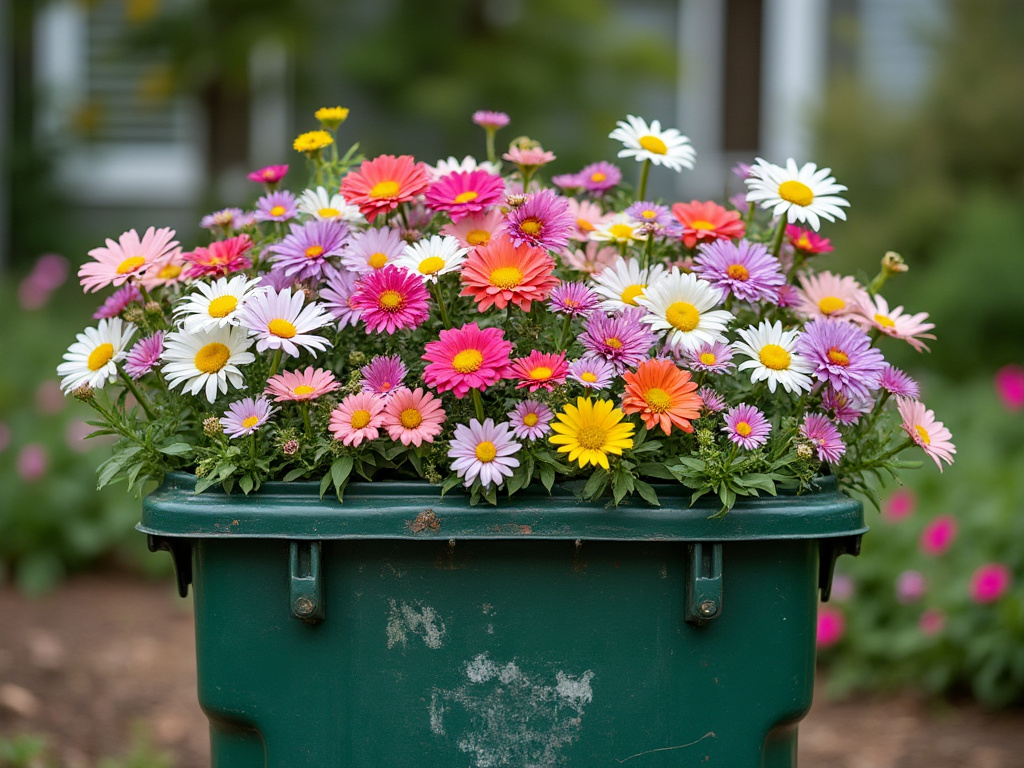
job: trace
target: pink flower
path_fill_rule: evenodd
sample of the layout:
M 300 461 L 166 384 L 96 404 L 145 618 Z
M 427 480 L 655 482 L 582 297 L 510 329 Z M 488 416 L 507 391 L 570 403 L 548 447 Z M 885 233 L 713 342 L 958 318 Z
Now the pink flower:
M 400 204 L 411 200 L 426 189 L 429 182 L 428 168 L 422 163 L 417 163 L 412 156 L 381 155 L 371 160 L 364 161 L 357 171 L 350 171 L 342 181 L 340 192 L 349 203 L 357 206 L 371 225 L 378 215 L 392 211 Z
M 935 420 L 934 413 L 918 401 L 897 398 L 897 409 L 903 421 L 902 427 L 916 444 L 924 450 L 926 454 L 932 458 L 941 471 L 943 469 L 940 459 L 951 465 L 956 450 L 951 440 L 951 434 L 942 423 Z
M 799 279 L 801 286 L 799 312 L 809 318 L 840 318 L 854 313 L 869 300 L 868 294 L 852 276 L 838 276 L 826 271 L 816 274 L 800 274 Z
M 566 265 L 578 271 L 591 275 L 597 275 L 614 264 L 620 255 L 617 247 L 604 245 L 599 242 L 593 241 L 586 244 L 583 249 L 566 249 L 562 251 L 562 259 Z
M 929 608 L 922 613 L 919 619 L 918 626 L 920 631 L 927 636 L 934 636 L 940 633 L 945 625 L 945 616 L 940 610 L 933 608 Z
M 439 340 L 427 342 L 422 358 L 428 362 L 423 375 L 428 386 L 434 387 L 439 393 L 451 390 L 459 400 L 472 389 L 483 390 L 512 374 L 509 357 L 513 344 L 505 340 L 501 329 L 492 327 L 481 330 L 474 322 L 457 329 L 440 330 Z
M 389 264 L 364 276 L 357 285 L 350 299 L 351 305 L 360 311 L 360 319 L 366 324 L 366 333 L 383 331 L 390 335 L 401 329 L 413 329 L 419 327 L 429 316 L 429 293 L 421 278 L 408 270 Z
M 496 208 L 487 212 L 467 216 L 456 222 L 447 223 L 441 228 L 440 233 L 454 237 L 459 241 L 462 247 L 473 248 L 486 245 L 503 231 L 505 219 L 500 210 Z
M 933 556 L 938 556 L 943 554 L 950 548 L 957 534 L 957 522 L 951 515 L 940 515 L 929 522 L 922 531 L 919 541 L 919 547 L 926 554 Z
M 332 372 L 322 369 L 315 369 L 311 365 L 301 372 L 286 371 L 271 377 L 267 382 L 265 393 L 274 397 L 275 402 L 290 401 L 308 401 L 319 397 L 340 387 Z
M 124 364 L 124 370 L 133 380 L 137 380 L 151 371 L 160 364 L 160 358 L 163 352 L 165 331 L 156 331 L 155 333 L 138 341 L 127 354 Z
M 108 319 L 119 316 L 132 302 L 141 301 L 141 293 L 137 285 L 133 283 L 127 283 L 109 296 L 93 315 L 93 319 Z
M 507 477 L 511 477 L 514 469 L 520 462 L 514 457 L 521 447 L 520 443 L 514 441 L 510 426 L 507 422 L 496 424 L 489 418 L 482 424 L 476 419 L 471 419 L 469 426 L 461 424 L 456 425 L 448 453 L 452 461 L 451 467 L 463 481 L 466 488 L 471 486 L 478 477 L 482 486 L 494 485 L 499 488 Z
M 446 413 L 441 406 L 441 401 L 431 393 L 419 387 L 413 390 L 404 387 L 394 391 L 384 409 L 382 425 L 387 431 L 392 440 L 401 441 L 402 445 L 419 447 L 423 442 L 432 443 L 442 430 L 442 425 L 446 418 Z
M 78 273 L 84 292 L 94 292 L 109 285 L 120 286 L 132 277 L 139 277 L 152 264 L 163 262 L 170 257 L 178 243 L 172 239 L 176 233 L 169 228 L 157 229 L 150 227 L 141 239 L 134 229 L 124 232 L 117 242 L 107 238 L 106 246 L 90 250 L 89 254 L 94 260 L 81 266 Z
M 260 183 L 264 183 L 272 185 L 281 181 L 286 174 L 289 168 L 288 164 L 282 165 L 271 165 L 252 172 L 247 175 L 247 179 Z
M 914 570 L 908 570 L 900 573 L 896 581 L 895 589 L 898 602 L 904 604 L 908 604 L 916 602 L 924 596 L 927 590 L 927 582 L 924 576 L 921 572 Z
M 817 626 L 816 639 L 817 647 L 823 649 L 834 645 L 845 635 L 846 625 L 845 615 L 839 609 L 825 605 L 819 608 L 817 620 Z
M 474 123 L 486 129 L 497 130 L 508 125 L 510 121 L 509 117 L 506 113 L 494 111 L 483 110 L 479 110 L 473 113 L 472 119 Z
M 858 321 L 865 327 L 873 329 L 892 337 L 906 341 L 918 352 L 929 349 L 921 339 L 935 339 L 934 335 L 926 332 L 935 328 L 933 323 L 923 322 L 928 318 L 928 313 L 918 313 L 911 315 L 904 312 L 902 305 L 891 309 L 883 296 L 876 294 L 859 307 L 856 313 Z
M 916 506 L 917 500 L 915 493 L 909 488 L 899 488 L 891 494 L 883 505 L 882 514 L 885 519 L 890 522 L 898 522 L 910 516 L 913 512 Z
M 431 210 L 447 212 L 453 222 L 457 222 L 469 215 L 480 214 L 503 198 L 505 185 L 501 177 L 483 170 L 477 170 L 470 172 L 457 172 L 447 175 L 430 185 L 426 192 L 426 205 Z
M 356 393 L 348 396 L 333 410 L 330 417 L 329 428 L 335 439 L 347 446 L 359 446 L 363 440 L 373 440 L 379 436 L 379 427 L 383 426 L 385 404 L 383 399 L 373 393 Z
M 566 198 L 549 189 L 544 189 L 538 192 L 527 195 L 525 202 L 507 213 L 505 231 L 516 247 L 525 244 L 551 250 L 557 250 L 567 245 L 576 223 Z
M 599 204 L 588 201 L 579 201 L 571 197 L 567 199 L 569 207 L 569 213 L 575 218 L 575 228 L 571 235 L 573 239 L 583 242 L 589 240 L 590 234 L 598 228 L 610 223 L 615 216 L 614 212 L 605 213 Z M 613 248 L 617 254 L 618 250 Z
M 531 393 L 542 387 L 550 392 L 558 385 L 564 383 L 568 370 L 564 352 L 554 353 L 544 353 L 534 350 L 526 357 L 514 359 L 510 376 L 520 379 L 516 389 L 528 387 Z
M 1024 367 L 1016 364 L 1008 364 L 997 371 L 994 381 L 997 393 L 1004 407 L 1011 412 L 1017 412 L 1024 409 Z
M 551 162 L 557 158 L 553 152 L 543 150 L 541 147 L 527 148 L 523 148 L 516 146 L 510 146 L 509 150 L 501 158 L 520 166 L 530 168 L 536 168 Z
M 846 447 L 838 430 L 825 415 L 808 413 L 805 417 L 799 431 L 802 436 L 813 443 L 816 449 L 819 460 L 835 465 L 846 451 Z
M 820 236 L 815 232 L 787 223 L 785 234 L 787 241 L 797 250 L 810 255 L 827 253 L 833 250 L 829 239 Z
M 49 457 L 45 448 L 38 444 L 28 444 L 23 446 L 19 453 L 17 461 L 17 471 L 22 480 L 26 482 L 35 482 L 45 475 L 49 465 Z
M 399 355 L 387 356 L 377 355 L 369 363 L 360 369 L 362 379 L 361 383 L 362 391 L 375 393 L 387 398 L 402 388 L 403 381 L 407 373 L 407 369 Z
M 971 576 L 969 588 L 971 599 L 977 603 L 984 604 L 994 602 L 1004 595 L 1012 583 L 1012 574 L 1009 568 L 1003 563 L 986 563 L 978 568 Z
M 248 235 L 244 234 L 221 241 L 215 241 L 207 247 L 197 247 L 193 252 L 183 254 L 183 260 L 189 263 L 184 275 L 189 278 L 206 277 L 219 277 L 250 268 L 253 264 L 245 254 L 254 245 Z

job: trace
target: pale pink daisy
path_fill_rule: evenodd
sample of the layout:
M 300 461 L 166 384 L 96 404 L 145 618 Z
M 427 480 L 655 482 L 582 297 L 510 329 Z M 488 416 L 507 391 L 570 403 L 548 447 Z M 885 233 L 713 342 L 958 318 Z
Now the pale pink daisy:
M 405 249 L 406 244 L 398 230 L 386 227 L 368 229 L 350 239 L 348 249 L 343 253 L 342 264 L 351 271 L 361 275 L 378 270 L 399 258 Z
M 360 318 L 365 323 L 367 334 L 385 332 L 390 335 L 401 329 L 413 329 L 419 327 L 429 316 L 429 292 L 420 276 L 403 268 L 389 264 L 364 276 L 359 282 L 351 297 L 351 304 L 360 311 Z
M 329 428 L 334 438 L 347 446 L 357 447 L 365 440 L 369 441 L 379 437 L 379 428 L 383 425 L 385 401 L 377 395 L 363 392 L 347 396 L 342 402 L 333 409 L 330 417 Z
M 257 340 L 257 352 L 280 349 L 292 357 L 298 357 L 303 349 L 309 351 L 314 355 L 332 344 L 324 337 L 310 333 L 331 323 L 333 318 L 320 303 L 312 302 L 304 307 L 305 293 L 300 290 L 293 294 L 291 288 L 278 292 L 271 290 L 254 293 L 246 302 L 242 310 L 241 324 L 255 335 Z
M 804 438 L 814 444 L 819 460 L 832 464 L 838 464 L 841 457 L 846 451 L 846 447 L 838 430 L 824 414 L 805 414 L 805 417 L 799 431 Z
M 621 258 L 619 250 L 613 246 L 609 246 L 592 240 L 586 244 L 583 249 L 563 249 L 561 256 L 563 263 L 571 268 L 589 275 L 598 275 L 615 264 L 616 260 Z
M 369 363 L 360 369 L 362 391 L 372 392 L 387 398 L 401 388 L 407 372 L 406 366 L 398 355 L 388 356 L 377 355 Z
M 734 352 L 730 346 L 720 341 L 705 343 L 691 350 L 681 352 L 683 360 L 687 368 L 694 371 L 702 371 L 719 374 L 730 372 L 736 366 L 732 362 Z
M 248 397 L 230 404 L 220 422 L 224 429 L 224 433 L 230 438 L 238 438 L 254 434 L 259 428 L 266 424 L 272 414 L 277 410 L 266 397 L 260 396 L 256 398 Z
M 309 401 L 338 389 L 340 385 L 331 371 L 323 369 L 315 369 L 311 365 L 303 371 L 285 371 L 269 378 L 265 390 L 265 394 L 273 396 L 276 402 L 291 401 Z
M 875 329 L 888 336 L 906 341 L 918 352 L 929 349 L 922 339 L 935 340 L 935 336 L 927 332 L 935 328 L 934 324 L 925 322 L 929 314 L 923 312 L 910 315 L 900 306 L 890 309 L 888 303 L 881 295 L 876 294 L 856 310 L 856 319 L 865 326 Z
M 156 229 L 150 226 L 140 240 L 136 230 L 132 229 L 122 234 L 116 242 L 108 238 L 105 247 L 94 248 L 87 253 L 95 260 L 81 265 L 78 274 L 84 292 L 94 292 L 109 285 L 119 286 L 132 278 L 139 278 L 151 264 L 164 261 L 178 244 L 173 238 L 175 234 L 174 230 L 167 228 Z
M 418 387 L 414 390 L 403 387 L 394 391 L 392 396 L 388 399 L 384 409 L 382 425 L 387 431 L 392 440 L 400 441 L 403 445 L 419 447 L 423 442 L 432 443 L 442 430 L 442 425 L 446 418 L 446 413 L 441 406 L 441 401 L 430 392 Z
M 572 232 L 571 237 L 582 242 L 588 241 L 591 233 L 600 227 L 603 227 L 610 223 L 615 216 L 614 212 L 605 213 L 599 204 L 589 201 L 580 201 L 573 198 L 568 198 L 569 212 L 575 220 L 575 228 Z
M 919 401 L 897 398 L 897 409 L 903 421 L 902 426 L 913 441 L 933 459 L 941 472 L 943 468 L 940 459 L 950 465 L 953 463 L 953 455 L 957 452 L 951 440 L 951 432 L 940 422 L 936 421 L 933 411 L 928 409 Z
M 514 436 L 521 439 L 536 440 L 545 436 L 550 430 L 549 425 L 554 415 L 549 406 L 541 402 L 528 400 L 517 404 L 514 409 L 507 414 L 510 419 L 510 423 Z
M 553 161 L 557 158 L 551 151 L 545 151 L 541 146 L 529 147 L 510 146 L 508 151 L 501 158 L 524 168 L 531 169 L 536 169 Z
M 472 419 L 468 426 L 461 424 L 457 425 L 447 455 L 454 460 L 451 466 L 462 479 L 466 487 L 472 486 L 478 478 L 483 486 L 494 485 L 499 488 L 504 482 L 505 477 L 510 477 L 520 462 L 514 456 L 521 447 L 520 443 L 514 442 L 509 423 L 494 424 L 493 419 L 487 418 L 482 425 L 477 419 Z
M 869 302 L 868 294 L 852 276 L 839 276 L 826 271 L 816 274 L 800 274 L 799 279 L 802 290 L 799 291 L 800 303 L 797 309 L 800 313 L 809 318 L 845 318 L 856 313 L 861 306 Z
M 486 129 L 495 130 L 501 129 L 509 124 L 510 118 L 506 113 L 495 111 L 483 110 L 479 110 L 473 113 L 472 119 L 474 123 Z
M 441 228 L 440 234 L 455 237 L 464 248 L 475 248 L 479 246 L 485 246 L 495 238 L 503 231 L 505 219 L 500 210 L 496 208 L 486 212 L 467 216 L 456 222 L 447 223 Z

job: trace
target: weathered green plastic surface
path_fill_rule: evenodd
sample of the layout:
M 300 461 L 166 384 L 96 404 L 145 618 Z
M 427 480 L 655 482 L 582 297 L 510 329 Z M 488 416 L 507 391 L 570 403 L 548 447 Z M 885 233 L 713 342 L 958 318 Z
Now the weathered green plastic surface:
M 853 537 L 864 531 L 860 506 L 831 491 L 735 510 L 724 520 L 707 520 L 706 509 L 597 508 L 543 495 L 501 509 L 461 507 L 457 495 L 423 506 L 432 489 L 414 484 L 398 486 L 402 493 L 349 492 L 344 505 L 291 492 L 264 497 L 188 496 L 187 481 L 177 480 L 146 499 L 142 529 L 152 534 L 191 539 L 200 701 L 211 721 L 213 764 L 219 768 L 548 768 L 788 767 L 796 764 L 796 724 L 811 705 L 821 537 Z M 720 615 L 700 627 L 684 621 L 688 541 L 722 541 L 722 602 Z M 319 535 L 325 616 L 317 625 L 294 619 L 290 606 L 289 542 Z M 759 513 L 780 526 L 758 539 Z

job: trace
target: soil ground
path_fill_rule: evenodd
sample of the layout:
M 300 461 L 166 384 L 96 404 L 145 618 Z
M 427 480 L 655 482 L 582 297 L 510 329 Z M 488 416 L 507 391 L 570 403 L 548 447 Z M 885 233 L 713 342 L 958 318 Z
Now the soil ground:
M 100 757 L 125 755 L 133 732 L 142 723 L 156 750 L 172 755 L 175 768 L 206 768 L 209 764 L 206 721 L 196 701 L 193 627 L 190 601 L 179 599 L 169 582 L 147 582 L 119 574 L 81 575 L 42 599 L 31 600 L 6 587 L 0 587 L 0 735 L 45 734 L 63 767 L 92 768 Z M 1024 766 L 1024 712 L 990 713 L 975 706 L 930 705 L 915 696 L 863 697 L 837 702 L 818 694 L 813 710 L 800 726 L 800 768 L 1019 768 Z

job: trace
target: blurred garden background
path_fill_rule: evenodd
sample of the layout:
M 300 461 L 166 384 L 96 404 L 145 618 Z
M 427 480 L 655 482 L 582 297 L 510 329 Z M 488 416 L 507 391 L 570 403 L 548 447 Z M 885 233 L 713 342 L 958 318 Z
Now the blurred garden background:
M 689 135 L 699 155 L 695 172 L 652 177 L 653 192 L 669 203 L 740 191 L 730 167 L 754 159 L 816 161 L 849 188 L 850 220 L 822 227 L 836 249 L 820 267 L 871 279 L 885 251 L 898 251 L 911 268 L 884 287 L 889 304 L 929 312 L 936 327 L 930 355 L 886 346 L 886 356 L 922 383 L 922 400 L 953 433 L 957 461 L 941 473 L 930 463 L 872 501 L 862 556 L 840 560 L 832 601 L 822 608 L 819 644 L 828 693 L 915 688 L 948 701 L 975 700 L 992 709 L 1024 705 L 1024 44 L 1024 4 L 1016 0 L 451 0 L 442 3 L 396 0 L 3 0 L 0 4 L 0 145 L 0 306 L 0 581 L 23 596 L 51 595 L 74 574 L 100 570 L 168 578 L 169 558 L 150 555 L 134 527 L 140 504 L 117 487 L 96 493 L 94 472 L 106 448 L 86 440 L 88 409 L 60 393 L 54 368 L 76 333 L 89 324 L 95 301 L 83 297 L 74 276 L 89 250 L 129 228 L 172 226 L 186 250 L 200 243 L 199 217 L 227 205 L 251 206 L 259 191 L 245 173 L 271 163 L 290 163 L 292 187 L 302 184 L 303 158 L 290 149 L 293 136 L 316 127 L 312 112 L 325 105 L 351 108 L 339 141 L 358 141 L 365 155 L 410 153 L 427 162 L 484 150 L 470 116 L 475 109 L 505 110 L 513 119 L 502 139 L 528 134 L 558 155 L 550 173 L 572 172 L 617 150 L 607 133 L 628 113 L 658 120 Z M 0 736 L 0 765 L 18 764 Z

